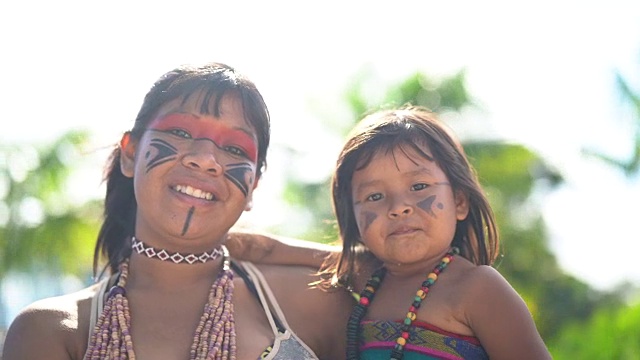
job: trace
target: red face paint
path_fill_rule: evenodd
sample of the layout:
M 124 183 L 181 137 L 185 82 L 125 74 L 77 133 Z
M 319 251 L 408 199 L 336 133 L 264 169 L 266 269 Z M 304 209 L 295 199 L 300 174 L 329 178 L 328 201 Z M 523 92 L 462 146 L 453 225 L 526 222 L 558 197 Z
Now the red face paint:
M 187 113 L 172 113 L 165 116 L 154 119 L 149 126 L 150 129 L 162 131 L 167 131 L 180 129 L 185 131 L 190 134 L 191 138 L 195 140 L 202 139 L 208 139 L 214 142 L 217 146 L 221 148 L 229 146 L 234 146 L 242 149 L 247 155 L 249 159 L 255 163 L 257 160 L 257 147 L 255 142 L 247 132 L 236 128 L 232 128 L 220 121 L 216 121 L 211 117 L 202 117 Z

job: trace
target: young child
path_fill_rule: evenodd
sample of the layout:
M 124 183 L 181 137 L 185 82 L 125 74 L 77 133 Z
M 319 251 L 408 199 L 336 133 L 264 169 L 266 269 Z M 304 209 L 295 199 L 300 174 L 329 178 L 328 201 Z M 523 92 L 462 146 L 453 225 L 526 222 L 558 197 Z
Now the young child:
M 3 351 L 4 360 L 42 359 L 59 360 L 101 359 L 344 359 L 344 330 L 351 301 L 344 292 L 329 293 L 307 288 L 315 270 L 301 267 L 257 266 L 244 262 L 231 262 L 224 244 L 229 230 L 243 212 L 251 209 L 253 192 L 264 169 L 270 133 L 269 113 L 261 95 L 253 83 L 226 64 L 213 63 L 200 66 L 182 66 L 163 75 L 146 95 L 132 129 L 126 132 L 109 160 L 106 176 L 105 218 L 95 247 L 94 272 L 104 258 L 109 275 L 99 283 L 74 293 L 38 301 L 22 311 L 9 327 Z
M 498 254 L 498 235 L 493 213 L 461 145 L 447 128 L 424 108 L 406 107 L 400 109 L 379 111 L 366 117 L 352 131 L 339 156 L 332 181 L 332 197 L 342 243 L 342 252 L 326 270 L 334 281 L 350 289 L 360 289 L 347 326 L 347 359 L 550 359 L 549 354 L 521 297 L 491 265 Z M 286 253 L 293 250 L 273 242 L 269 257 L 286 261 Z M 317 263 L 317 259 L 296 249 L 299 262 Z M 300 246 L 313 246 L 299 243 L 289 243 Z
M 355 254 L 358 248 L 364 246 L 378 259 L 381 264 L 364 286 L 348 324 L 347 359 L 420 359 L 439 358 L 544 359 L 550 356 L 536 329 L 525 303 L 501 275 L 491 265 L 497 255 L 498 237 L 493 213 L 460 144 L 449 131 L 426 110 L 416 107 L 377 112 L 365 118 L 351 133 L 339 157 L 332 182 L 333 202 L 343 246 L 341 257 L 333 269 L 337 278 L 360 280 L 354 277 Z

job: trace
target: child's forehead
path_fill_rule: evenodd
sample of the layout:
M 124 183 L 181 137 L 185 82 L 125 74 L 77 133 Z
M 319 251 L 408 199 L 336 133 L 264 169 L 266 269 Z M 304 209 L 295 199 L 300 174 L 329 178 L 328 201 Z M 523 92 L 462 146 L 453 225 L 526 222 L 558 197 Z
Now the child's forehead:
M 363 162 L 372 163 L 384 161 L 392 161 L 397 164 L 400 161 L 409 160 L 412 162 L 421 162 L 426 161 L 437 166 L 436 160 L 429 146 L 425 143 L 397 143 L 399 144 L 388 145 L 379 147 L 370 152 L 362 154 L 360 163 L 364 166 Z

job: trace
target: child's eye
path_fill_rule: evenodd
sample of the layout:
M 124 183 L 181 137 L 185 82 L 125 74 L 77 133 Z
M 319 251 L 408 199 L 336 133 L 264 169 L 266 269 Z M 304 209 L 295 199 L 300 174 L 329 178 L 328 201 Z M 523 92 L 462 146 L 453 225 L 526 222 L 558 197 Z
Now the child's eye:
M 186 131 L 182 129 L 172 129 L 168 131 L 168 132 L 179 137 L 190 139 L 192 138 L 191 134 Z
M 428 185 L 423 183 L 419 183 L 411 186 L 411 190 L 414 191 L 419 191 L 427 188 L 428 186 Z
M 248 158 L 249 158 L 247 154 L 242 148 L 235 146 L 227 146 L 223 148 L 228 152 L 234 155 L 243 157 Z
M 382 199 L 383 197 L 384 196 L 380 193 L 375 193 L 370 195 L 365 199 L 368 201 L 378 201 Z

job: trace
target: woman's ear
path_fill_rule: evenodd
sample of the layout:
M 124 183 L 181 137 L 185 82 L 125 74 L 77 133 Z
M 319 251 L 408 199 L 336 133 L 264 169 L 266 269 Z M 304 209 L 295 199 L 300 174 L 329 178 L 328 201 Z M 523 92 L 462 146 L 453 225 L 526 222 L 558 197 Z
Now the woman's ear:
M 128 130 L 123 135 L 119 145 L 120 149 L 120 163 L 121 171 L 125 177 L 133 178 L 134 174 L 135 164 L 135 141 L 132 141 L 131 134 Z
M 254 184 L 251 186 L 251 190 L 249 192 L 247 196 L 247 200 L 244 211 L 250 211 L 253 207 L 253 192 L 257 187 L 260 179 L 258 176 L 255 180 Z
M 244 211 L 250 211 L 253 207 L 253 196 L 252 198 L 253 193 L 251 192 L 250 192 L 247 197 L 247 200 L 245 206 Z
M 457 220 L 461 221 L 467 218 L 469 210 L 469 200 L 467 194 L 460 190 L 456 190 L 454 195 L 455 199 L 456 207 L 456 216 Z

